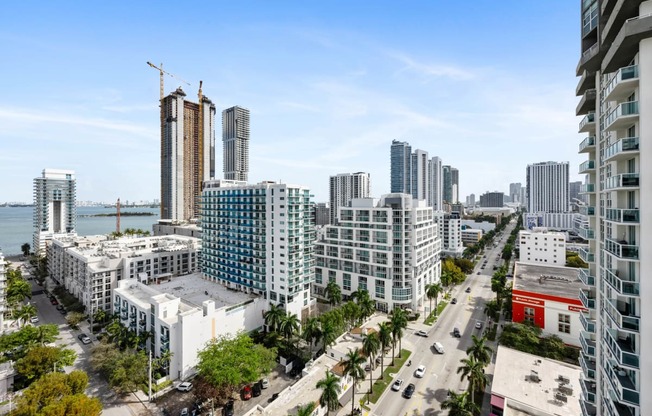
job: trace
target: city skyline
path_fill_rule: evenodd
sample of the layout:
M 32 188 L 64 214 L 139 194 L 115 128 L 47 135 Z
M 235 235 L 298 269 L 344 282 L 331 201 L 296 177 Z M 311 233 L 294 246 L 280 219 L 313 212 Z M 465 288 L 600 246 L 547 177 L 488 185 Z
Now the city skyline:
M 578 37 L 579 6 L 560 0 L 544 5 L 509 1 L 494 5 L 479 5 L 462 15 L 445 2 L 404 9 L 387 1 L 374 9 L 347 4 L 347 14 L 336 13 L 343 3 L 273 7 L 259 2 L 245 10 L 234 4 L 207 5 L 198 19 L 191 10 L 166 11 L 144 5 L 126 7 L 45 5 L 38 16 L 19 4 L 9 5 L 8 13 L 17 16 L 0 30 L 5 55 L 12 64 L 2 69 L 8 84 L 0 106 L 5 138 L 0 146 L 2 200 L 29 202 L 33 173 L 45 167 L 76 170 L 81 200 L 156 199 L 160 193 L 158 72 L 147 66 L 146 61 L 159 62 L 176 78 L 165 77 L 165 96 L 180 86 L 192 96 L 203 79 L 203 92 L 214 101 L 218 111 L 238 105 L 251 110 L 251 131 L 249 181 L 278 180 L 308 186 L 318 202 L 328 200 L 328 178 L 340 172 L 368 171 L 374 183 L 374 198 L 390 191 L 389 148 L 392 140 L 408 141 L 414 149 L 425 149 L 460 170 L 460 198 L 494 189 L 506 191 L 510 182 L 524 182 L 523 167 L 544 160 L 570 160 L 572 180 L 576 180 L 581 157 L 576 153 L 575 72 L 580 43 L 567 41 Z M 161 28 L 178 21 L 188 22 L 177 39 L 159 42 Z M 229 13 L 242 18 L 216 25 L 210 15 Z M 220 156 L 216 158 L 216 178 L 224 171 Z M 431 16 L 448 16 L 437 25 L 429 24 Z M 120 21 L 126 30 L 116 33 L 111 23 Z M 192 39 L 194 48 L 181 47 Z

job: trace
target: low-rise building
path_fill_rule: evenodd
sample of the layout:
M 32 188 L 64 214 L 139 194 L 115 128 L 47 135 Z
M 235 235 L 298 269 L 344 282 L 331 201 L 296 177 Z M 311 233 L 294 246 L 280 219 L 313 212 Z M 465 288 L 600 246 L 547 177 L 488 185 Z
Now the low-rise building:
M 197 224 L 193 222 L 183 222 L 172 220 L 160 219 L 157 224 L 153 224 L 153 236 L 178 235 L 201 239 L 202 233 L 202 228 Z
M 519 261 L 523 263 L 553 265 L 564 266 L 566 262 L 566 238 L 565 234 L 557 232 L 550 232 L 547 228 L 541 227 L 536 227 L 531 230 L 520 230 L 518 240 L 519 248 Z
M 483 235 L 483 231 L 479 229 L 461 229 L 461 236 L 463 245 L 468 246 L 472 246 L 476 244 L 481 240 Z
M 491 404 L 490 415 L 495 416 L 576 416 L 581 414 L 579 399 L 582 393 L 580 385 L 580 379 L 581 367 L 499 346 L 497 352 L 495 366 L 491 388 Z
M 160 357 L 169 352 L 171 356 L 168 373 L 171 379 L 184 379 L 195 373 L 195 367 L 198 362 L 197 354 L 210 341 L 221 336 L 231 336 L 240 331 L 250 332 L 262 328 L 264 322 L 263 314 L 267 306 L 267 301 L 256 295 L 229 289 L 202 278 L 200 273 L 177 277 L 168 281 L 150 281 L 149 285 L 132 278 L 119 281 L 118 286 L 113 292 L 113 313 L 118 314 L 125 326 L 140 335 L 144 333 L 151 335 L 144 348 L 151 350 L 154 357 Z

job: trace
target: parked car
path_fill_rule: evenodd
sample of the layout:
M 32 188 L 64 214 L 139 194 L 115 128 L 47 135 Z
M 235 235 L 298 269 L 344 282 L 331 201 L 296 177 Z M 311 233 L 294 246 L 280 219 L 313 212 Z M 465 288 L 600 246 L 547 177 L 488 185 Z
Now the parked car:
M 29 319 L 30 323 L 35 324 L 39 322 L 39 318 L 37 316 L 33 316 Z
M 479 271 L 478 270 L 477 275 L 480 275 L 482 273 Z
M 268 402 L 270 403 L 277 399 L 279 395 L 279 393 L 274 393 L 270 398 L 269 400 L 268 398 Z
M 243 387 L 242 392 L 242 399 L 246 401 L 246 400 L 250 400 L 252 397 L 252 390 L 251 386 L 247 385 Z
M 455 304 L 457 303 L 457 299 L 456 298 L 452 298 L 451 303 L 451 304 Z
M 424 376 L 426 369 L 427 368 L 423 365 L 420 365 L 416 370 L 414 375 L 418 378 L 422 378 Z
M 459 329 L 460 328 L 455 327 L 453 331 L 453 336 L 459 338 L 461 337 L 461 333 Z
M 470 293 L 471 292 L 471 288 L 469 287 L 467 287 L 465 291 L 466 293 Z
M 89 344 L 92 342 L 89 336 L 84 333 L 78 335 L 78 339 L 85 345 Z
M 260 382 L 261 388 L 263 389 L 267 389 L 269 386 L 269 382 L 268 378 L 263 378 Z
M 58 310 L 62 310 L 66 308 L 64 306 L 57 303 L 53 303 L 53 305 L 57 305 L 56 308 Z
M 403 380 L 401 379 L 396 379 L 392 385 L 391 389 L 394 391 L 399 391 L 401 387 L 403 384 Z
M 428 335 L 426 331 L 420 330 L 415 333 L 418 336 L 427 337 Z
M 59 308 L 59 312 L 63 315 L 66 315 L 68 313 L 66 309 L 64 308 L 60 309 Z
M 253 397 L 257 397 L 261 395 L 262 390 L 260 382 L 257 382 L 252 385 L 252 391 Z
M 404 389 L 403 396 L 408 399 L 411 398 L 415 390 L 415 385 L 411 383 Z
M 475 325 L 476 330 L 477 329 L 481 329 L 482 327 L 482 323 L 481 321 L 477 321 Z
M 52 305 L 58 305 L 58 302 L 56 298 L 50 298 L 50 301 Z
M 176 389 L 181 392 L 187 392 L 191 390 L 193 386 L 192 383 L 188 382 L 183 382 L 178 385 L 177 385 Z
M 439 342 L 435 342 L 434 344 L 433 342 L 433 347 L 437 353 L 442 354 L 444 354 L 444 350 L 443 345 Z
M 234 416 L 234 404 L 233 400 L 229 400 L 223 408 L 223 416 Z

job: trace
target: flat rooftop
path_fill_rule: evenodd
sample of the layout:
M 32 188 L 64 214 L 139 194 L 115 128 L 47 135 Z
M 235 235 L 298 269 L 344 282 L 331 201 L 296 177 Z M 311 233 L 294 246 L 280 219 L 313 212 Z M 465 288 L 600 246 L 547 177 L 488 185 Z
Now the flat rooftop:
M 150 284 L 150 287 L 162 293 L 167 293 L 175 296 L 188 303 L 201 307 L 203 301 L 208 300 L 214 300 L 216 309 L 241 303 L 250 299 L 257 298 L 257 295 L 249 294 L 227 288 L 218 283 L 207 280 L 202 277 L 201 273 L 194 273 L 187 275 L 173 277 L 168 281 L 162 282 L 159 284 Z
M 578 290 L 584 286 L 579 278 L 579 269 L 570 267 L 528 264 L 517 262 L 515 264 L 513 283 L 513 289 L 547 294 L 552 296 L 577 298 Z
M 581 368 L 576 366 L 526 353 L 505 347 L 499 345 L 498 349 L 492 385 L 492 394 L 505 398 L 505 415 L 543 415 L 576 416 L 581 414 L 579 399 L 581 395 L 580 380 Z M 565 397 L 566 401 L 555 399 L 561 392 Z

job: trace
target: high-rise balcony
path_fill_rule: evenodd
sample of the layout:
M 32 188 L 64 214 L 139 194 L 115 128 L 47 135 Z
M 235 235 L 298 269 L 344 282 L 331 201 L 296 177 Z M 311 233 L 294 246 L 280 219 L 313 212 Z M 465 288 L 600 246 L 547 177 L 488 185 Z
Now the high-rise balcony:
M 609 45 L 609 48 L 603 48 L 603 58 L 601 62 L 601 72 L 606 73 L 615 72 L 620 68 L 630 64 L 638 52 L 638 46 L 641 41 L 652 36 L 652 14 L 647 14 L 627 19 L 622 25 L 618 24 L 614 24 L 615 29 L 620 29 L 612 41 L 605 39 L 604 45 Z M 640 1 L 623 0 L 622 3 L 626 5 L 628 4 L 637 7 Z M 577 73 L 578 77 L 581 74 Z
M 595 170 L 595 161 L 593 160 L 588 160 L 580 164 L 578 173 L 581 174 L 589 173 Z
M 581 56 L 576 69 L 576 75 L 579 76 L 581 75 L 583 71 L 593 72 L 597 71 L 600 67 L 600 62 L 601 52 L 600 47 L 598 42 L 597 42 L 589 48 L 584 51 Z
M 618 104 L 615 109 L 608 114 L 604 121 L 604 131 L 613 131 L 625 128 L 630 126 L 637 121 L 639 116 L 638 101 L 631 101 Z
M 596 416 L 597 414 L 597 410 L 595 405 L 585 400 L 579 400 L 582 412 L 582 416 Z
M 584 355 L 580 353 L 579 358 L 580 367 L 581 367 L 583 371 L 584 377 L 588 379 L 595 379 L 596 375 L 596 366 L 595 361 L 590 360 L 586 359 Z
M 583 261 L 587 263 L 591 263 L 595 261 L 594 258 L 594 253 L 590 252 L 590 250 L 586 248 L 580 248 L 579 251 L 579 256 Z
M 595 238 L 595 234 L 593 229 L 589 228 L 578 228 L 577 231 L 579 236 L 586 240 L 593 239 Z
M 590 309 L 595 309 L 595 295 L 590 293 L 590 292 L 580 289 L 579 294 L 579 298 L 585 308 Z
M 596 104 L 596 89 L 587 89 L 583 94 L 576 108 L 576 115 L 586 114 L 591 111 L 591 112 L 595 112 Z
M 583 94 L 587 89 L 595 89 L 595 72 L 589 72 L 584 70 L 581 75 L 580 79 L 576 88 L 576 95 L 579 96 Z
M 624 331 L 629 331 L 638 332 L 640 329 L 640 317 L 633 315 L 629 309 L 629 305 L 623 302 L 618 303 L 618 302 L 612 299 L 607 299 L 604 303 L 604 310 L 607 314 L 618 327 L 620 329 Z
M 607 378 L 610 382 L 612 387 L 615 391 L 618 400 L 626 404 L 639 405 L 640 403 L 640 396 L 635 384 L 626 371 L 620 368 L 616 368 L 608 363 L 607 364 Z
M 633 245 L 629 244 L 626 240 L 617 241 L 609 239 L 605 239 L 604 246 L 605 250 L 621 259 L 626 260 L 639 260 L 639 249 L 637 245 Z
M 607 329 L 604 332 L 605 335 L 603 339 L 605 343 L 618 362 L 619 366 L 639 369 L 640 363 L 639 355 L 634 350 L 630 340 L 627 338 L 623 339 L 619 338 L 615 330 Z
M 639 80 L 638 65 L 632 65 L 627 67 L 621 68 L 617 71 L 615 75 L 607 85 L 604 91 L 604 97 L 605 101 L 620 101 L 626 98 L 632 94 L 638 86 Z
M 595 131 L 595 113 L 591 112 L 593 113 L 589 113 L 580 121 L 579 126 L 579 132 L 582 133 L 590 133 Z
M 586 356 L 595 358 L 595 350 L 596 344 L 595 340 L 591 340 L 591 334 L 584 331 L 580 331 L 580 342 L 583 352 Z
M 627 209 L 607 208 L 605 211 L 605 220 L 614 222 L 618 223 L 629 224 L 638 224 L 640 221 L 640 209 Z
M 595 333 L 595 327 L 596 329 L 595 320 L 591 318 L 588 312 L 580 312 L 579 316 L 582 326 L 586 332 Z
M 580 386 L 583 394 L 582 395 L 585 400 L 593 404 L 597 403 L 596 402 L 596 382 L 587 380 L 580 379 Z
M 595 277 L 591 275 L 590 274 L 590 269 L 586 268 L 580 268 L 579 271 L 579 279 L 587 286 L 591 286 L 589 287 L 595 286 Z
M 595 191 L 595 184 L 582 184 L 580 187 L 580 194 L 594 193 Z
M 639 137 L 627 137 L 619 140 L 615 143 L 605 149 L 604 154 L 604 161 L 607 162 L 616 160 L 627 159 L 632 158 L 635 154 L 639 152 Z
M 588 206 L 584 205 L 579 207 L 579 213 L 586 216 L 591 216 L 595 215 L 595 207 L 593 206 Z
M 580 143 L 579 148 L 579 153 L 583 153 L 596 150 L 595 149 L 595 136 L 588 136 Z
M 631 190 L 640 187 L 640 180 L 639 182 L 640 174 L 638 173 L 622 173 L 624 174 L 615 175 L 610 177 L 606 179 L 604 183 L 604 187 L 606 191 L 625 190 Z
M 602 276 L 603 280 L 609 284 L 613 289 L 621 295 L 629 297 L 638 297 L 640 294 L 640 284 L 634 281 L 630 281 L 619 277 L 619 271 L 614 269 L 602 269 Z

